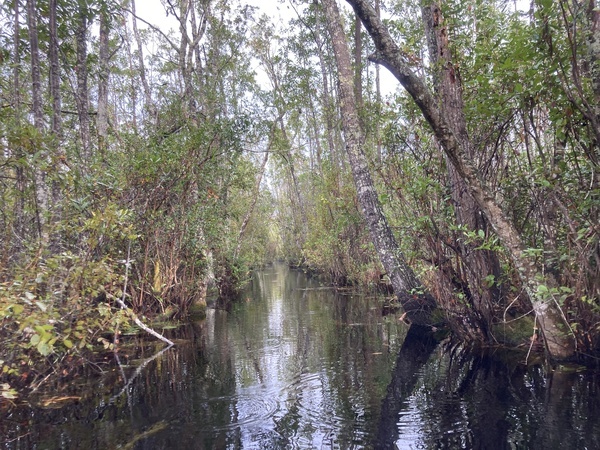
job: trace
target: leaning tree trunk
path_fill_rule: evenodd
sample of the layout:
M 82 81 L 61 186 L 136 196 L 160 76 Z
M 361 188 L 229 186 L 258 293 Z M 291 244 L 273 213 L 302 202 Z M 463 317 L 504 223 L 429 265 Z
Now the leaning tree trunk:
M 376 46 L 376 54 L 370 58 L 373 62 L 381 64 L 395 76 L 413 99 L 430 125 L 447 156 L 487 219 L 507 251 L 519 275 L 531 302 L 546 347 L 548 358 L 555 360 L 565 360 L 574 356 L 576 349 L 575 339 L 568 333 L 568 323 L 552 296 L 544 297 L 539 293 L 548 292 L 550 287 L 556 286 L 556 282 L 550 274 L 544 273 L 536 266 L 535 258 L 526 252 L 526 248 L 518 232 L 497 202 L 494 195 L 478 178 L 476 169 L 464 148 L 451 129 L 436 101 L 423 80 L 412 71 L 408 63 L 409 59 L 392 38 L 377 16 L 375 11 L 366 0 L 346 0 L 360 17 Z
M 386 220 L 369 169 L 367 159 L 362 149 L 363 141 L 354 93 L 353 73 L 349 49 L 341 22 L 338 8 L 335 0 L 323 0 L 327 24 L 333 47 L 338 73 L 340 104 L 346 149 L 357 191 L 358 200 L 369 229 L 370 235 L 381 263 L 389 276 L 394 290 L 411 321 L 417 324 L 429 324 L 431 320 L 431 313 L 436 305 L 431 296 L 414 295 L 422 286 L 413 271 L 408 265 Z

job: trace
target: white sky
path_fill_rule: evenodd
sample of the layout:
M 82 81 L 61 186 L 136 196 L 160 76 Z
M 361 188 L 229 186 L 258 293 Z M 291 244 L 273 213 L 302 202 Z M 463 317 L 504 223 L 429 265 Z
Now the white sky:
M 164 7 L 160 0 L 136 0 L 136 9 L 137 15 L 152 24 L 166 31 L 178 28 L 178 24 L 173 16 L 167 17 Z M 296 13 L 287 0 L 284 3 L 279 0 L 242 0 L 240 3 L 258 7 L 259 12 L 258 17 L 264 13 L 272 18 L 275 25 L 284 23 L 290 19 L 296 17 Z M 392 93 L 399 87 L 399 83 L 384 67 L 380 71 L 382 95 L 386 95 Z M 258 80 L 261 85 L 261 68 L 255 67 L 257 71 Z M 143 22 L 138 21 L 138 28 L 147 28 Z M 346 2 L 341 2 L 341 7 L 347 7 Z M 153 49 L 147 49 L 152 53 Z
M 165 9 L 160 0 L 137 0 L 136 5 L 137 15 L 151 23 L 164 29 L 172 28 L 177 29 L 178 25 L 173 16 L 166 17 Z M 281 4 L 279 0 L 242 0 L 242 3 L 258 7 L 261 12 L 273 17 L 282 18 L 287 18 L 294 14 L 287 4 Z M 137 25 L 141 28 L 146 28 L 142 22 Z

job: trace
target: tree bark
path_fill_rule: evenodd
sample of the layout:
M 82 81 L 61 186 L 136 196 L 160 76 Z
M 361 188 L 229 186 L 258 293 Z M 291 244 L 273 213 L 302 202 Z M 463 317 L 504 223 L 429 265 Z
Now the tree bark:
M 462 145 L 471 161 L 477 162 L 477 155 L 468 135 L 464 111 L 463 90 L 459 72 L 452 59 L 448 36 L 448 30 L 445 25 L 439 0 L 423 0 L 422 5 L 422 13 L 429 50 L 429 55 L 434 77 L 434 82 L 441 111 L 455 135 Z M 474 244 L 465 244 L 463 239 L 456 243 L 466 272 L 467 289 L 464 293 L 476 312 L 475 323 L 478 329 L 464 330 L 477 339 L 485 340 L 488 336 L 488 329 L 491 324 L 494 300 L 498 299 L 500 293 L 496 286 L 486 286 L 484 280 L 489 275 L 493 275 L 495 280 L 499 280 L 500 266 L 497 256 L 491 250 L 477 250 Z M 479 208 L 456 169 L 446 156 L 448 177 L 457 223 L 472 231 L 482 230 L 487 231 L 488 226 Z M 465 327 L 470 327 L 471 321 L 462 321 Z
M 13 58 L 14 62 L 13 75 L 13 101 L 15 113 L 17 130 L 21 126 L 22 122 L 20 68 L 21 64 L 20 53 L 20 18 L 19 1 L 14 1 L 14 13 Z M 25 193 L 26 187 L 24 170 L 22 165 L 16 165 L 16 190 L 18 193 L 18 197 L 15 203 L 15 232 L 18 239 L 16 241 L 16 250 L 20 249 L 25 237 Z M 17 159 L 23 158 L 23 149 L 21 145 L 15 146 L 14 152 Z
M 386 220 L 370 172 L 367 160 L 362 148 L 363 141 L 354 92 L 353 74 L 350 53 L 340 18 L 339 11 L 335 0 L 322 0 L 327 24 L 333 47 L 338 73 L 340 104 L 346 149 L 351 167 L 360 205 L 378 256 L 391 281 L 394 291 L 405 310 L 409 319 L 417 325 L 429 324 L 431 320 L 431 313 L 435 306 L 433 299 L 426 295 L 417 296 L 416 292 L 421 290 L 422 286 L 413 271 L 408 265 Z
M 365 27 L 374 41 L 377 51 L 370 59 L 374 62 L 381 64 L 393 74 L 411 96 L 428 122 L 450 161 L 474 198 L 507 251 L 522 281 L 524 287 L 530 299 L 535 316 L 544 339 L 548 357 L 552 360 L 564 360 L 573 357 L 576 350 L 576 345 L 573 337 L 569 335 L 568 323 L 564 319 L 564 315 L 551 296 L 547 298 L 539 294 L 557 285 L 550 274 L 544 274 L 536 265 L 535 258 L 529 255 L 519 234 L 497 202 L 493 194 L 480 180 L 466 150 L 453 132 L 424 81 L 411 70 L 408 57 L 393 40 L 390 34 L 377 17 L 376 13 L 366 0 L 346 0 L 360 17 Z
M 360 118 L 360 113 L 363 107 L 363 98 L 362 75 L 362 38 L 361 31 L 362 25 L 359 16 L 355 14 L 354 31 L 354 89 L 357 109 L 359 113 L 359 120 Z
M 136 9 L 135 0 L 131 0 L 132 20 L 132 25 L 134 36 L 138 49 L 138 60 L 140 76 L 145 99 L 146 108 L 150 115 L 151 123 L 156 123 L 157 116 L 156 118 L 157 111 L 152 99 L 151 90 L 147 79 L 145 67 L 143 48 L 141 37 L 137 26 Z
M 596 108 L 596 112 L 599 122 L 600 120 L 600 8 L 600 4 L 595 0 L 589 0 L 588 10 L 587 8 L 588 22 L 587 39 L 588 57 L 590 66 L 589 70 L 594 94 L 594 104 Z
M 50 0 L 49 5 L 49 32 L 50 36 L 49 49 L 50 73 L 49 72 L 50 84 L 50 95 L 52 103 L 52 131 L 57 141 L 60 140 L 62 133 L 61 106 L 60 77 L 59 51 L 57 25 L 57 0 Z
M 334 109 L 329 87 L 329 80 L 326 63 L 325 62 L 325 56 L 323 53 L 323 43 L 321 40 L 319 33 L 314 33 L 315 40 L 318 50 L 319 65 L 323 84 L 322 105 L 325 116 L 326 134 L 329 153 L 329 157 L 333 167 L 338 167 L 342 165 L 338 163 L 338 160 L 336 155 L 335 136 L 335 131 L 332 118 Z
M 100 154 L 104 156 L 107 149 L 108 125 L 108 86 L 110 73 L 109 62 L 109 35 L 110 31 L 109 24 L 109 16 L 108 11 L 102 11 L 100 16 L 99 39 L 99 54 L 98 93 L 97 120 L 96 124 L 98 136 L 98 146 Z
M 80 129 L 80 134 L 82 149 L 80 154 L 83 163 L 89 163 L 91 155 L 90 140 L 90 132 L 88 88 L 87 51 L 87 32 L 88 20 L 87 16 L 88 12 L 85 6 L 80 6 L 78 21 L 76 32 L 76 70 L 77 86 L 76 99 Z
M 34 125 L 39 135 L 39 142 L 40 146 L 38 150 L 41 154 L 40 162 L 44 160 L 46 155 L 43 149 L 42 137 L 44 133 L 44 127 L 42 99 L 38 32 L 37 29 L 37 9 L 35 0 L 27 0 L 26 6 L 27 10 L 28 35 L 30 46 L 32 97 L 32 109 Z M 46 183 L 46 172 L 39 168 L 40 163 L 37 163 L 35 169 L 36 216 L 38 236 L 41 238 L 42 242 L 47 242 L 48 238 L 46 227 L 46 221 L 45 216 L 48 210 L 49 201 Z

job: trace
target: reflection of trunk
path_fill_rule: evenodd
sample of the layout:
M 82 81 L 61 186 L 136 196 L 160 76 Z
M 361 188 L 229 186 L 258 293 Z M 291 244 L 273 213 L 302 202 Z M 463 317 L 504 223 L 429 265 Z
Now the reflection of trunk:
M 470 429 L 468 433 L 471 448 L 484 449 L 509 449 L 508 438 L 511 425 L 506 419 L 510 416 L 509 407 L 511 400 L 517 402 L 517 390 L 523 383 L 526 367 L 498 358 L 493 354 L 473 354 L 469 350 L 453 349 L 450 354 L 450 363 L 444 378 L 440 379 L 438 389 L 433 388 L 433 402 L 443 405 L 444 413 L 442 419 L 435 418 L 431 425 L 447 431 L 455 428 L 458 420 L 468 421 Z M 464 401 L 473 406 L 464 408 Z M 448 401 L 449 396 L 460 401 Z
M 462 85 L 458 71 L 452 61 L 448 39 L 448 30 L 444 24 L 440 6 L 437 0 L 433 1 L 425 0 L 422 7 L 423 20 L 429 45 L 429 54 L 434 74 L 434 85 L 437 89 L 441 111 L 457 138 L 465 148 L 466 154 L 472 161 L 476 161 L 475 150 L 469 139 L 464 112 Z M 465 330 L 467 334 L 477 339 L 485 340 L 492 317 L 492 301 L 499 296 L 497 289 L 486 287 L 484 280 L 489 275 L 493 275 L 495 280 L 499 278 L 500 268 L 498 259 L 493 252 L 486 250 L 476 250 L 474 244 L 464 244 L 462 239 L 456 244 L 465 267 L 468 289 L 463 293 L 473 306 L 477 329 Z M 466 227 L 468 231 L 486 230 L 487 226 L 474 199 L 468 192 L 465 184 L 450 161 L 446 158 L 449 175 L 449 181 L 457 223 Z M 440 270 L 437 276 L 444 278 L 451 291 L 452 281 L 444 277 L 444 272 Z M 462 326 L 469 327 L 470 321 L 462 321 Z
M 395 449 L 395 443 L 399 435 L 397 422 L 399 413 L 407 407 L 407 400 L 412 394 L 414 388 L 420 376 L 421 370 L 438 344 L 429 329 L 413 325 L 409 329 L 398 355 L 391 381 L 387 388 L 387 392 L 382 404 L 377 434 L 377 449 Z
M 341 110 L 346 148 L 356 186 L 358 199 L 374 245 L 380 260 L 390 279 L 394 290 L 411 320 L 416 323 L 428 323 L 434 303 L 430 296 L 413 296 L 411 292 L 421 289 L 421 284 L 412 270 L 407 264 L 383 213 L 362 146 L 363 140 L 353 90 L 353 76 L 349 50 L 335 0 L 324 0 L 325 13 L 337 64 Z
M 551 298 L 542 298 L 539 293 L 557 285 L 551 274 L 543 274 L 536 266 L 535 257 L 529 255 L 519 233 L 496 201 L 493 193 L 480 181 L 475 167 L 470 160 L 466 151 L 451 128 L 423 80 L 414 73 L 409 66 L 406 55 L 396 44 L 371 7 L 366 0 L 347 0 L 361 18 L 365 27 L 375 42 L 377 53 L 370 58 L 375 62 L 384 65 L 396 77 L 411 96 L 430 125 L 436 137 L 470 193 L 474 198 L 506 249 L 523 283 L 524 288 L 532 302 L 532 307 L 545 340 L 548 356 L 553 359 L 567 359 L 573 356 L 575 351 L 575 340 L 566 333 L 563 314 Z

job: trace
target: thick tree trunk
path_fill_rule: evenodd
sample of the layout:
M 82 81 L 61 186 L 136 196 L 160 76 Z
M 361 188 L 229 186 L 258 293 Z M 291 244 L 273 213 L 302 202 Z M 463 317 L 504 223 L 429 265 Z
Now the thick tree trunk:
M 423 0 L 422 5 L 422 15 L 429 47 L 429 55 L 434 75 L 434 84 L 442 113 L 457 138 L 465 149 L 470 160 L 476 162 L 477 155 L 468 135 L 464 110 L 462 86 L 458 70 L 453 63 L 449 44 L 447 27 L 445 26 L 439 1 Z M 464 331 L 477 339 L 485 340 L 488 334 L 488 329 L 492 319 L 493 303 L 501 295 L 495 285 L 491 287 L 485 285 L 486 276 L 492 275 L 497 280 L 500 274 L 500 266 L 497 256 L 490 250 L 477 250 L 473 244 L 465 244 L 463 239 L 456 243 L 466 274 L 467 292 L 463 292 L 473 307 L 477 329 Z M 482 230 L 487 231 L 487 225 L 479 208 L 456 169 L 447 158 L 448 177 L 457 223 L 472 231 Z M 468 328 L 473 321 L 461 321 Z
M 366 0 L 347 0 L 361 18 L 365 27 L 375 43 L 377 53 L 371 57 L 372 61 L 382 64 L 396 77 L 413 99 L 430 125 L 436 137 L 441 144 L 448 158 L 483 212 L 509 254 L 528 294 L 546 346 L 549 359 L 562 360 L 571 358 L 576 350 L 574 338 L 569 335 L 568 324 L 553 298 L 544 298 L 539 294 L 556 285 L 550 274 L 544 274 L 536 265 L 535 259 L 526 252 L 526 248 L 517 231 L 498 204 L 493 194 L 479 179 L 476 169 L 470 160 L 465 149 L 458 140 L 423 80 L 414 74 L 409 65 L 407 56 L 395 43 L 373 9 Z
M 340 104 L 346 149 L 357 190 L 358 199 L 374 245 L 381 262 L 391 280 L 393 288 L 411 321 L 417 324 L 430 324 L 432 310 L 436 307 L 432 297 L 411 295 L 423 287 L 407 263 L 385 218 L 369 169 L 367 160 L 362 148 L 363 140 L 354 94 L 353 73 L 349 49 L 341 22 L 338 8 L 335 0 L 322 0 L 325 10 L 325 15 L 333 47 L 338 73 Z

